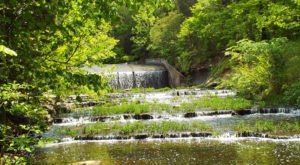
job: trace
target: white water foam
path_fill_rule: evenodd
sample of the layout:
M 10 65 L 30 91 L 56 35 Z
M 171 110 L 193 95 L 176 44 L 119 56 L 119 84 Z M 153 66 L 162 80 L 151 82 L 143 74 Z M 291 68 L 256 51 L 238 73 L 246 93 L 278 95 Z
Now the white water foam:
M 132 118 L 128 119 L 124 119 L 123 115 L 121 115 L 119 116 L 119 120 L 112 120 L 108 119 L 104 122 L 101 123 L 131 123 L 143 121 L 144 122 L 161 122 L 166 121 L 183 122 L 202 121 L 207 121 L 221 119 L 226 118 L 230 118 L 233 116 L 230 114 L 220 115 L 202 116 L 198 116 L 190 118 L 185 118 L 183 113 L 178 113 L 180 114 L 170 115 L 153 115 L 154 119 L 146 120 L 137 120 Z M 53 126 L 78 126 L 88 124 L 98 123 L 94 121 L 91 121 L 91 118 L 87 117 L 84 118 L 78 118 L 80 119 L 71 118 L 65 118 L 62 123 L 54 123 Z
M 69 139 L 62 142 L 56 143 L 47 144 L 42 147 L 46 147 L 45 148 L 58 146 L 61 145 L 65 145 L 77 143 L 89 143 L 93 142 L 102 143 L 109 143 L 107 144 L 114 143 L 139 142 L 143 141 L 148 142 L 160 142 L 169 141 L 177 143 L 184 142 L 197 142 L 214 141 L 218 141 L 222 143 L 233 143 L 245 141 L 264 142 L 282 143 L 293 142 L 299 142 L 300 144 L 300 138 L 298 137 L 296 138 L 292 137 L 288 139 L 274 139 L 270 138 L 250 137 L 237 137 L 233 136 L 235 137 L 191 137 L 181 138 L 183 137 L 177 138 L 148 138 L 140 140 L 139 140 L 132 138 L 124 140 L 119 140 L 115 139 L 109 140 L 75 140 Z

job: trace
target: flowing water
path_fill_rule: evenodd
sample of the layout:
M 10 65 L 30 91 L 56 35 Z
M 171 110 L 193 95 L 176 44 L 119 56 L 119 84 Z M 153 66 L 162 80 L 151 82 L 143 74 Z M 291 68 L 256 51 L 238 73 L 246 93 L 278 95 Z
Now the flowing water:
M 191 101 L 201 97 L 210 96 L 216 96 L 221 97 L 234 96 L 236 93 L 232 91 L 228 90 L 213 90 L 199 89 L 195 88 L 197 89 L 181 89 L 171 90 L 159 92 L 149 92 L 129 93 L 113 93 L 108 95 L 109 98 L 113 99 L 126 98 L 130 100 L 128 101 L 137 101 L 135 100 L 142 101 L 169 104 L 174 105 L 178 105 L 184 102 L 191 102 Z
M 88 71 L 89 73 L 98 74 L 103 74 L 105 70 L 106 71 L 108 70 L 112 70 L 110 74 L 108 75 L 110 78 L 109 82 L 111 86 L 115 89 L 121 89 L 144 88 L 151 87 L 156 88 L 160 88 L 168 86 L 168 74 L 167 70 L 163 67 L 159 65 L 149 65 L 127 64 L 119 64 L 117 65 L 108 65 L 105 67 L 91 66 L 93 67 L 84 67 L 84 70 Z
M 251 109 L 247 110 L 247 115 L 238 115 L 233 111 L 229 110 L 213 111 L 196 111 L 189 115 L 185 112 L 170 113 L 166 112 L 153 112 L 148 114 L 147 120 L 136 118 L 131 114 L 120 114 L 105 116 L 105 120 L 93 120 L 93 115 L 82 116 L 75 118 L 71 114 L 60 119 L 58 123 L 54 123 L 49 132 L 44 135 L 44 137 L 61 138 L 60 142 L 49 144 L 40 148 L 32 155 L 32 164 L 68 164 L 78 162 L 88 161 L 95 164 L 221 164 L 300 164 L 300 128 L 290 134 L 287 132 L 274 138 L 261 136 L 251 135 L 242 137 L 238 136 L 234 128 L 242 122 L 249 125 L 255 125 L 257 121 L 263 121 L 275 123 L 282 122 L 293 125 L 300 123 L 300 110 L 289 108 L 265 108 L 263 109 Z M 210 125 L 217 135 L 211 135 L 199 137 L 191 135 L 193 133 L 184 133 L 175 138 L 170 136 L 162 138 L 156 138 L 149 136 L 140 141 L 133 137 L 124 140 L 117 140 L 117 138 L 110 138 L 102 140 L 77 140 L 73 137 L 55 135 L 55 131 L 66 127 L 71 129 L 94 123 L 105 123 L 109 124 L 120 123 L 122 124 L 140 122 L 147 124 L 164 122 L 169 121 L 184 124 L 190 124 L 199 122 Z M 163 103 L 175 106 L 179 105 L 184 102 L 189 102 L 195 99 L 209 95 L 221 97 L 234 96 L 234 92 L 226 90 L 181 89 L 161 92 L 121 93 L 111 94 L 111 99 L 127 98 L 128 102 L 143 98 L 146 101 L 154 103 Z
M 196 140 L 157 141 L 143 141 L 121 142 L 102 143 L 92 142 L 81 142 L 54 146 L 44 148 L 38 151 L 34 158 L 34 164 L 67 164 L 81 161 L 96 160 L 100 160 L 101 164 L 163 164 L 180 164 L 184 165 L 189 164 L 218 164 L 222 165 L 229 164 L 292 164 L 298 165 L 300 161 L 300 142 L 294 142 L 246 140 L 238 141 L 227 141 L 198 139 Z

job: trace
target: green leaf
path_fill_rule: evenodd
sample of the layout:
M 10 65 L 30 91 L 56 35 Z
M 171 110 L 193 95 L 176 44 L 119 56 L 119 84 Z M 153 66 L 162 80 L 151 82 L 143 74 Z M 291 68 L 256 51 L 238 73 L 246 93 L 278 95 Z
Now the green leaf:
M 0 52 L 4 53 L 5 54 L 13 56 L 17 56 L 17 53 L 14 51 L 8 48 L 3 45 L 0 45 Z
M 25 148 L 25 149 L 27 152 L 31 152 L 31 149 L 28 147 Z

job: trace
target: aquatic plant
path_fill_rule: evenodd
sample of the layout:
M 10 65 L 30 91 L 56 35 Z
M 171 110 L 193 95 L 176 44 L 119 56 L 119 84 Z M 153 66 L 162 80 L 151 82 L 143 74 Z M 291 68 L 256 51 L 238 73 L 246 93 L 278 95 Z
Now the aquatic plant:
M 147 123 L 138 121 L 138 122 L 123 124 L 125 123 L 98 123 L 73 127 L 60 127 L 54 128 L 53 133 L 61 137 L 69 136 L 74 137 L 74 136 L 89 135 L 106 135 L 110 134 L 121 135 L 129 135 L 139 133 L 147 133 L 152 134 L 159 133 L 164 134 L 172 132 L 195 132 L 208 131 L 212 131 L 212 126 L 208 124 L 201 122 L 181 123 L 169 121 Z
M 159 112 L 170 109 L 172 107 L 171 106 L 166 104 L 152 103 L 146 103 L 133 102 L 129 103 L 123 103 L 119 105 L 114 105 L 112 106 L 108 105 L 100 106 L 96 106 L 91 109 L 81 109 L 74 113 L 75 116 L 87 115 L 100 116 L 116 114 L 126 114 L 124 113 L 138 114 L 150 112 Z
M 166 104 L 154 102 L 153 103 L 136 101 L 132 102 L 123 102 L 120 104 L 111 103 L 101 106 L 96 106 L 91 109 L 87 109 L 85 108 L 77 110 L 73 114 L 74 117 L 85 116 L 103 116 L 117 114 L 131 114 L 152 113 L 156 113 L 167 112 L 171 114 L 182 112 L 192 112 L 200 110 L 236 110 L 243 109 L 251 107 L 251 102 L 247 100 L 241 98 L 235 97 L 225 97 L 209 96 L 198 98 L 190 102 L 183 103 L 179 106 L 173 106 L 169 104 Z M 176 102 L 178 101 L 178 97 L 173 97 L 176 98 L 172 101 Z
M 238 132 L 252 132 L 265 133 L 275 135 L 288 135 L 299 134 L 300 130 L 300 121 L 284 121 L 286 120 L 280 121 L 268 121 L 260 119 L 261 120 L 258 120 L 254 123 L 247 123 L 244 121 L 241 122 L 234 126 L 234 130 Z
M 189 103 L 182 103 L 181 106 L 181 111 L 195 111 L 195 109 L 199 109 L 216 110 L 237 110 L 241 109 L 250 108 L 251 106 L 251 102 L 248 100 L 242 98 L 236 97 L 222 97 L 212 96 L 208 96 L 206 97 L 202 97 L 195 100 Z

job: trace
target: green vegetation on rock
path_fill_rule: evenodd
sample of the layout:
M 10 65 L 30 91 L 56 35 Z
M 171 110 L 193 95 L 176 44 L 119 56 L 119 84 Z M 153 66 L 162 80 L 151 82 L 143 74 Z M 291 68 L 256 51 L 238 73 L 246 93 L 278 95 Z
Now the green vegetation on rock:
M 190 103 L 182 103 L 180 108 L 182 112 L 183 111 L 195 111 L 195 109 L 204 110 L 238 110 L 242 109 L 251 108 L 252 105 L 250 101 L 242 98 L 236 97 L 221 97 L 214 96 L 210 97 L 205 97 L 199 98 L 195 100 Z
M 172 114 L 186 112 L 191 112 L 207 110 L 238 110 L 242 109 L 251 108 L 252 105 L 250 101 L 242 98 L 234 97 L 229 97 L 205 96 L 207 97 L 202 97 L 194 99 L 190 102 L 184 102 L 177 106 L 173 106 L 169 104 L 161 103 L 141 102 L 137 101 L 133 102 L 124 102 L 119 105 L 114 105 L 108 104 L 106 105 L 96 106 L 92 108 L 87 108 L 77 109 L 73 114 L 74 117 L 85 116 L 105 116 L 117 114 L 130 114 L 153 113 L 159 113 L 166 112 Z M 176 102 L 178 98 L 174 97 L 174 102 Z M 61 116 L 68 115 L 66 114 L 62 114 Z
M 138 121 L 133 123 L 99 123 L 86 125 L 75 127 L 58 127 L 54 129 L 55 134 L 61 137 L 71 136 L 72 137 L 86 135 L 107 135 L 111 134 L 118 135 L 132 135 L 140 133 L 148 133 L 151 135 L 157 133 L 164 134 L 168 133 L 183 132 L 207 132 L 212 131 L 212 127 L 209 125 L 202 122 L 181 123 L 168 121 L 147 123 Z
M 234 130 L 240 132 L 252 132 L 265 133 L 273 135 L 299 135 L 300 127 L 300 122 L 298 121 L 293 122 L 283 121 L 275 121 L 258 120 L 253 124 L 244 122 L 240 122 L 239 124 L 234 127 Z

